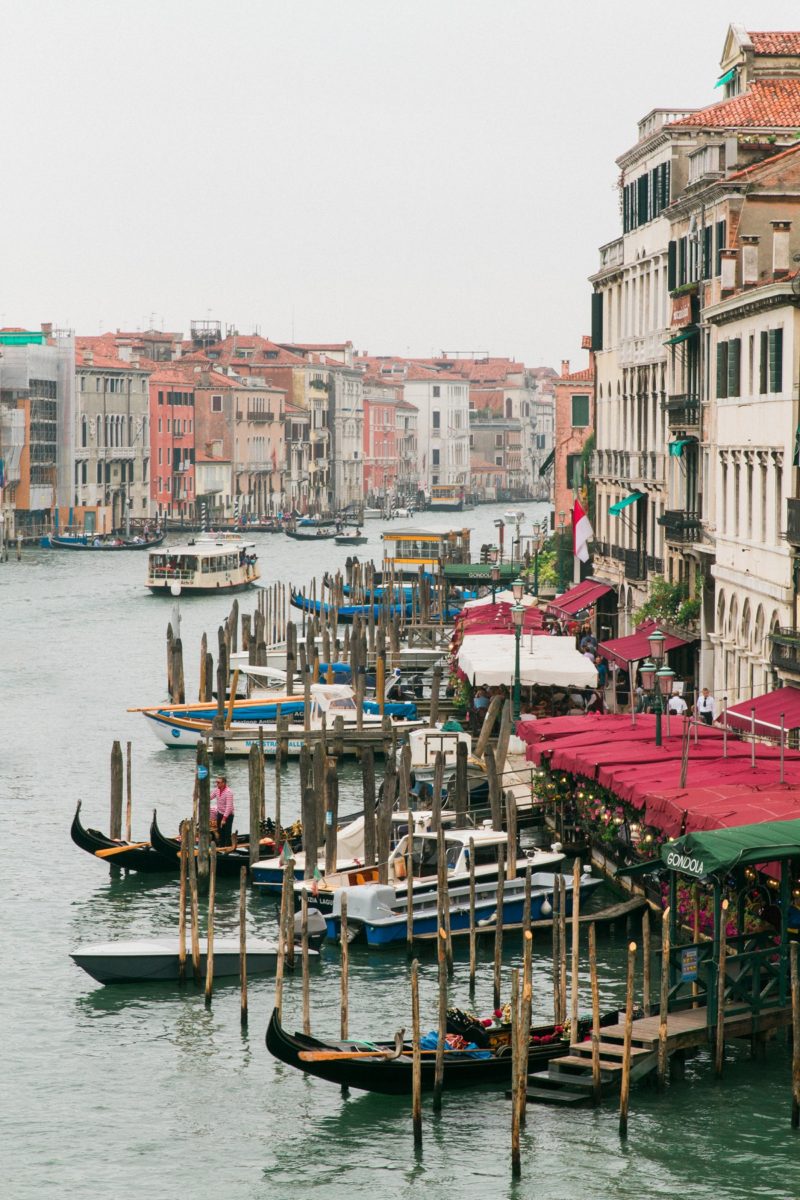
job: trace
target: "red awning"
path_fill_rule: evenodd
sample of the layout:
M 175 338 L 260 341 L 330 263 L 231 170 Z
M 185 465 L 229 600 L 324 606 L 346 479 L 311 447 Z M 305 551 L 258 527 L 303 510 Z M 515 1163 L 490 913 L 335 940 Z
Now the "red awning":
M 744 701 L 727 709 L 727 721 L 728 727 L 739 732 L 749 733 L 752 728 L 753 713 L 755 716 L 755 731 L 758 736 L 779 739 L 782 714 L 784 718 L 784 727 L 786 731 L 800 727 L 800 688 L 786 686 L 751 700 Z M 724 723 L 724 713 L 718 717 L 719 723 Z
M 627 670 L 631 662 L 642 662 L 650 657 L 648 635 L 658 627 L 657 622 L 650 621 L 644 624 L 632 635 L 603 642 L 598 645 L 598 653 Z M 666 633 L 663 645 L 664 654 L 678 647 L 689 644 L 687 640 Z
M 598 580 L 587 578 L 566 592 L 554 599 L 548 606 L 548 612 L 554 615 L 560 615 L 573 616 L 581 610 L 589 608 L 603 595 L 612 590 L 611 586 Z

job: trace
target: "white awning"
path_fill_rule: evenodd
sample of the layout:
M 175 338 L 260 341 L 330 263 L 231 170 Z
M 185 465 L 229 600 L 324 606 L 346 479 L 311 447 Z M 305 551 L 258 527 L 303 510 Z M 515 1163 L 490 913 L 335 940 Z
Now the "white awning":
M 520 647 L 520 680 L 523 685 L 557 686 L 587 688 L 597 687 L 597 671 L 593 664 L 576 649 L 574 637 L 532 636 L 523 635 Z M 458 654 L 458 665 L 471 683 L 498 686 L 504 684 L 511 688 L 514 682 L 515 660 L 515 639 L 513 634 L 503 635 L 472 635 L 464 638 Z

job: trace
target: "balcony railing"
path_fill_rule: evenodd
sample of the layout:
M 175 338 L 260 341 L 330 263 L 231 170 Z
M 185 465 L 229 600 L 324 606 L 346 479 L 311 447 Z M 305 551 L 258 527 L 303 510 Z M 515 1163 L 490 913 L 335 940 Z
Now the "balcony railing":
M 248 410 L 247 416 L 247 420 L 252 423 L 262 424 L 271 423 L 274 421 L 274 413 L 269 411 L 253 410 Z
M 664 403 L 668 414 L 668 423 L 670 430 L 697 428 L 699 424 L 699 399 L 697 394 L 682 394 L 670 395 Z
M 780 628 L 770 635 L 771 646 L 770 661 L 772 666 L 795 674 L 800 675 L 800 632 L 785 628 Z
M 646 556 L 644 552 L 636 549 L 625 549 L 623 558 L 625 576 L 630 580 L 645 580 L 647 576 Z
M 681 510 L 666 510 L 662 516 L 658 518 L 658 522 L 664 529 L 664 535 L 666 540 L 673 543 L 685 544 L 697 541 L 700 535 L 701 527 L 701 521 L 698 513 Z
M 791 544 L 796 545 L 800 545 L 800 499 L 796 498 L 789 498 L 787 502 L 787 527 L 785 535 L 786 540 Z

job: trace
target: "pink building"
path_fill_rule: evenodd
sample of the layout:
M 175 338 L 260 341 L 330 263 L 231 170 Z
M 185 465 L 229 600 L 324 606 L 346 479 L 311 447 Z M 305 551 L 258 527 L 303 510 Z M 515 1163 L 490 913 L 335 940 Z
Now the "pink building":
M 395 492 L 400 469 L 397 438 L 397 388 L 377 380 L 365 381 L 364 386 L 363 456 L 364 492 L 366 496 L 383 496 Z
M 558 524 L 560 511 L 570 516 L 574 500 L 585 483 L 581 476 L 581 459 L 584 446 L 594 430 L 594 363 L 592 354 L 587 368 L 571 373 L 569 360 L 562 361 L 561 373 L 554 381 L 555 411 L 555 432 L 553 489 L 555 518 Z

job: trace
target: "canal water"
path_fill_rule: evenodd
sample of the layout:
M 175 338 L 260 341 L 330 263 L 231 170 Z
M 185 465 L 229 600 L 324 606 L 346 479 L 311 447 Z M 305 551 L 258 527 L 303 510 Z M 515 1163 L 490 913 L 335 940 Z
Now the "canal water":
M 407 1101 L 341 1091 L 274 1062 L 263 1044 L 274 993 L 270 979 L 251 979 L 249 1029 L 241 1032 L 237 985 L 218 986 L 209 1012 L 195 987 L 100 987 L 67 957 L 80 942 L 177 932 L 178 882 L 112 877 L 107 868 L 72 846 L 68 830 L 78 798 L 87 824 L 107 829 L 111 741 L 133 742 L 133 833 L 145 839 L 154 806 L 164 830 L 173 830 L 192 805 L 193 757 L 161 746 L 128 707 L 161 701 L 165 691 L 165 632 L 173 602 L 145 591 L 143 554 L 89 555 L 26 549 L 22 561 L 0 565 L 0 679 L 3 691 L 0 769 L 3 797 L 2 950 L 4 1198 L 107 1198 L 128 1195 L 249 1200 L 256 1197 L 406 1197 L 423 1191 L 428 1200 L 517 1197 L 557 1200 L 592 1197 L 790 1198 L 800 1196 L 800 1139 L 789 1128 L 790 1077 L 785 1044 L 772 1043 L 763 1062 L 752 1063 L 743 1049 L 730 1050 L 724 1082 L 715 1082 L 706 1053 L 690 1061 L 686 1080 L 661 1095 L 646 1086 L 633 1089 L 629 1142 L 621 1146 L 613 1103 L 597 1111 L 532 1107 L 523 1139 L 523 1178 L 513 1186 L 510 1177 L 510 1109 L 502 1090 L 447 1094 L 440 1119 L 425 1100 L 423 1155 L 415 1161 Z M 377 955 L 353 948 L 351 958 L 350 1033 L 370 1040 L 410 1026 L 409 966 L 404 952 Z M 306 582 L 315 573 L 343 566 L 347 551 L 328 543 L 310 548 L 276 535 L 257 537 L 264 581 Z M 225 600 L 195 597 L 180 600 L 188 695 L 196 693 L 201 632 L 214 633 L 228 612 Z M 338 1036 L 338 951 L 327 948 L 312 981 L 312 1026 L 319 1036 Z M 624 932 L 599 935 L 601 1002 L 606 1009 L 623 1003 Z M 494 520 L 504 509 L 488 507 L 469 513 L 414 519 L 428 526 L 471 525 L 474 547 L 495 539 Z M 534 1016 L 549 1019 L 552 999 L 548 941 L 535 948 Z M 425 953 L 421 970 L 423 1026 L 436 1026 L 436 965 Z M 218 934 L 236 932 L 238 890 L 223 879 L 218 886 Z M 275 905 L 255 896 L 249 900 L 249 934 L 269 936 L 275 931 Z M 491 1009 L 491 946 L 482 949 L 475 1009 Z M 297 767 L 282 769 L 283 818 L 298 814 Z M 467 963 L 457 948 L 451 1002 L 469 1007 Z M 300 1024 L 300 974 L 284 988 L 285 1024 Z M 359 773 L 346 766 L 340 787 L 343 812 L 360 802 Z M 247 801 L 246 761 L 232 761 L 228 772 L 242 814 Z M 368 523 L 363 557 L 380 558 L 380 523 Z M 511 936 L 505 954 L 506 978 L 520 955 Z M 545 514 L 544 506 L 523 505 L 529 521 Z M 268 806 L 273 793 L 273 770 L 268 766 Z

